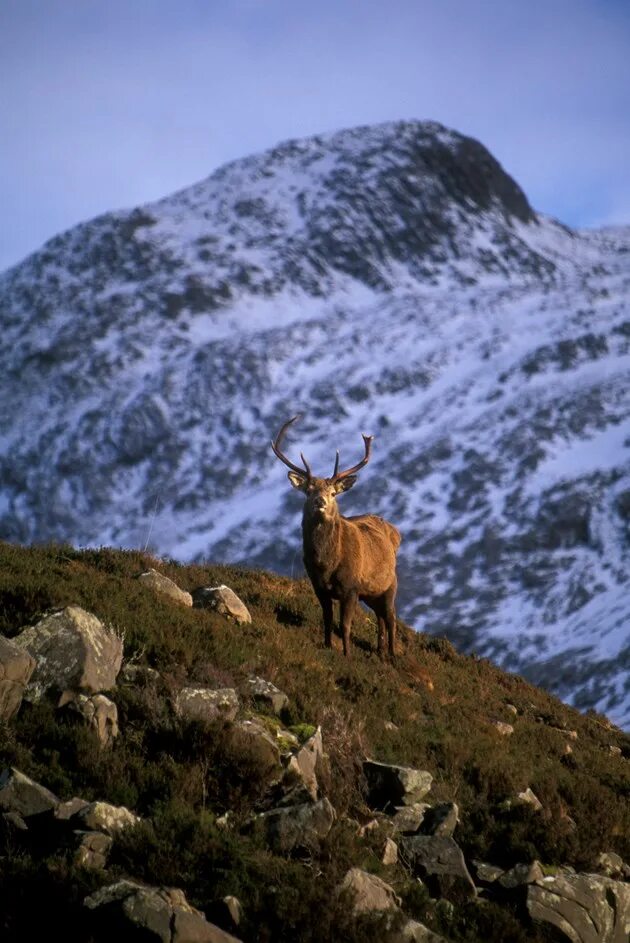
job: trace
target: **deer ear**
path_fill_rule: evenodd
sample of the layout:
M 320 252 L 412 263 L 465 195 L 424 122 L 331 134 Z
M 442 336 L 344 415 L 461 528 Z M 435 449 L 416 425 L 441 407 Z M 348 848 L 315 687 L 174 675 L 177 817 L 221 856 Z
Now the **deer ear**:
M 356 475 L 352 475 L 345 478 L 335 483 L 335 493 L 338 494 L 347 491 L 354 486 L 358 478 Z
M 305 490 L 306 482 L 307 481 L 306 477 L 292 471 L 288 471 L 288 478 L 294 488 L 301 490 Z

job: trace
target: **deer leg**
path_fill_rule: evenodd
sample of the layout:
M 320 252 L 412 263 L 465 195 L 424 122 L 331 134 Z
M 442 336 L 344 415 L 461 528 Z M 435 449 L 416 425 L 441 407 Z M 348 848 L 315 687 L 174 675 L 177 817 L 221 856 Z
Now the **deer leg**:
M 343 647 L 344 655 L 348 656 L 350 652 L 350 635 L 351 627 L 356 606 L 358 599 L 358 594 L 355 592 L 350 592 L 340 600 L 340 622 L 343 638 Z
M 385 621 L 387 627 L 389 656 L 395 658 L 396 629 L 397 629 L 395 605 L 395 599 L 397 586 L 395 582 L 388 590 L 385 595 Z
M 324 594 L 317 594 L 322 609 L 325 645 L 328 649 L 332 647 L 333 609 L 333 602 L 331 598 Z
M 386 620 L 379 612 L 377 615 L 378 629 L 377 650 L 377 654 L 382 658 L 385 654 Z

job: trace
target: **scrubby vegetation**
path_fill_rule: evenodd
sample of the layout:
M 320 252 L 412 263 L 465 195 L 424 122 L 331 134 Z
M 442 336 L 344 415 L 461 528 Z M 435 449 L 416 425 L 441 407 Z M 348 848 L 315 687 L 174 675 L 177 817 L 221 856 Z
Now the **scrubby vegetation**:
M 379 829 L 360 838 L 357 827 L 372 818 L 362 794 L 361 762 L 365 756 L 428 770 L 435 776 L 430 801 L 456 800 L 462 820 L 455 835 L 466 856 L 506 866 L 536 858 L 549 867 L 566 864 L 588 870 L 599 851 L 614 851 L 630 859 L 629 740 L 600 716 L 579 714 L 518 677 L 501 672 L 485 660 L 459 655 L 448 642 L 416 633 L 400 623 L 400 653 L 393 666 L 375 657 L 376 627 L 367 611 L 355 619 L 352 659 L 323 648 L 319 606 L 308 583 L 235 567 L 177 565 L 138 553 L 53 546 L 27 549 L 0 544 L 0 632 L 10 638 L 54 607 L 79 604 L 124 635 L 125 660 L 157 669 L 159 675 L 120 685 L 111 695 L 118 707 L 121 735 L 111 750 L 101 749 L 93 733 L 47 703 L 23 704 L 16 718 L 0 729 L 0 761 L 15 766 L 65 799 L 76 795 L 128 806 L 143 817 L 142 823 L 116 840 L 106 874 L 77 868 L 58 847 L 47 857 L 16 843 L 10 830 L 0 833 L 0 934 L 5 941 L 44 938 L 51 926 L 63 925 L 66 941 L 90 940 L 81 902 L 89 892 L 121 875 L 183 888 L 190 903 L 210 914 L 214 900 L 231 893 L 243 902 L 245 917 L 238 934 L 246 941 L 365 941 L 383 939 L 378 919 L 353 920 L 346 902 L 336 892 L 347 869 L 355 865 L 384 875 L 402 897 L 406 911 L 455 941 L 539 941 L 545 939 L 507 906 L 437 904 L 400 864 L 385 870 L 380 860 Z M 303 740 L 320 723 L 330 768 L 320 784 L 337 811 L 337 821 L 317 856 L 285 857 L 271 853 L 255 828 L 244 833 L 240 829 L 268 786 L 221 726 L 182 720 L 172 709 L 172 692 L 185 680 L 219 687 L 238 686 L 253 674 L 271 680 L 290 697 L 281 721 Z M 185 589 L 227 583 L 251 609 L 253 624 L 237 626 L 212 611 L 188 609 L 150 592 L 134 577 L 154 565 Z M 541 813 L 512 799 L 529 786 L 542 801 Z M 512 723 L 514 734 L 501 737 L 492 722 Z M 217 821 L 229 810 L 231 828 Z

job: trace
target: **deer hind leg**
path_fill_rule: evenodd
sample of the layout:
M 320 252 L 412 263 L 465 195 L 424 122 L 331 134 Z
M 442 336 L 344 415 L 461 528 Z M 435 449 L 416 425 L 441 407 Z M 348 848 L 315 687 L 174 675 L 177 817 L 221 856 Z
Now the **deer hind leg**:
M 388 639 L 388 648 L 390 657 L 395 658 L 396 633 L 397 625 L 396 619 L 395 600 L 397 586 L 396 582 L 384 593 L 385 615 L 385 621 L 387 629 Z
M 343 647 L 344 655 L 348 656 L 350 652 L 350 635 L 353 618 L 359 595 L 355 592 L 351 592 L 340 600 L 340 624 L 343 640 Z

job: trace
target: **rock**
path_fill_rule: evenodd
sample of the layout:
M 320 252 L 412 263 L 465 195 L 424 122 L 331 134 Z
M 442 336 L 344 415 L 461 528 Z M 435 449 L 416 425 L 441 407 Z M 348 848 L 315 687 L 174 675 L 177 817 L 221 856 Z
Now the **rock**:
M 193 607 L 193 599 L 190 593 L 181 589 L 174 581 L 152 568 L 138 575 L 138 578 L 142 583 L 155 592 L 167 596 L 182 605 L 188 607 Z
M 622 754 L 622 750 L 619 746 L 611 744 L 609 746 L 609 751 L 611 755 L 616 756 L 621 756 Z
M 595 863 L 595 868 L 597 872 L 611 878 L 620 878 L 626 880 L 630 880 L 630 868 L 619 855 L 613 852 L 602 852 L 597 857 Z
M 527 888 L 527 910 L 534 921 L 552 925 L 561 938 L 574 943 L 627 943 L 630 926 L 630 885 L 603 876 L 590 874 L 563 874 L 552 877 L 546 877 Z
M 280 751 L 275 738 L 259 720 L 249 719 L 232 724 L 228 734 L 228 741 L 232 750 L 242 757 L 246 757 L 249 763 L 255 771 L 256 776 L 262 781 L 280 772 Z
M 497 720 L 492 721 L 492 725 L 498 733 L 502 736 L 511 736 L 514 732 L 514 728 L 511 724 Z
M 327 836 L 336 817 L 334 809 L 326 797 L 317 802 L 278 808 L 260 814 L 256 820 L 262 824 L 267 842 L 272 849 L 279 853 L 287 854 L 301 848 L 317 849 L 321 840 Z
M 36 668 L 25 690 L 26 700 L 38 701 L 48 691 L 63 692 L 68 690 L 90 694 L 94 694 L 113 688 L 122 663 L 123 643 L 121 638 L 105 626 L 97 617 L 77 606 L 69 606 L 64 609 L 47 616 L 34 626 L 23 630 L 14 641 L 36 659 Z
M 362 765 L 368 788 L 368 803 L 372 808 L 381 809 L 393 808 L 402 805 L 407 806 L 420 802 L 431 789 L 433 778 L 429 772 L 405 767 L 386 764 L 371 760 L 366 760 Z
M 236 896 L 228 895 L 211 903 L 205 910 L 207 919 L 216 924 L 224 930 L 231 932 L 237 930 L 243 919 L 244 914 L 242 905 L 240 901 Z
M 240 691 L 244 696 L 252 698 L 256 703 L 265 707 L 269 707 L 275 714 L 279 715 L 284 708 L 288 705 L 289 699 L 287 695 L 270 682 L 258 677 L 248 678 Z
M 79 714 L 95 731 L 100 742 L 103 747 L 110 747 L 119 734 L 118 719 L 118 711 L 115 703 L 108 698 L 101 694 L 89 696 L 81 694 L 72 695 L 71 700 L 66 702 L 72 710 Z
M 533 883 L 542 880 L 544 876 L 541 865 L 537 860 L 530 863 L 519 863 L 503 873 L 498 879 L 497 883 L 503 888 L 507 890 L 512 890 L 520 886 Z
M 506 710 L 510 713 L 515 716 L 517 716 L 519 712 L 517 707 L 514 704 L 508 703 L 505 706 Z
M 317 800 L 319 789 L 316 774 L 317 767 L 323 760 L 323 749 L 321 727 L 318 727 L 316 733 L 306 741 L 302 747 L 289 759 L 288 769 L 293 771 L 306 788 L 313 800 Z
M 352 910 L 355 915 L 372 912 L 379 912 L 398 909 L 401 902 L 391 886 L 378 877 L 354 866 L 347 872 L 340 887 L 341 892 L 348 892 L 352 899 Z
M 193 605 L 197 608 L 209 608 L 228 618 L 232 619 L 238 624 L 252 623 L 252 619 L 248 609 L 234 591 L 225 585 L 220 585 L 216 587 L 201 587 L 193 592 Z
M 386 839 L 381 859 L 382 863 L 386 866 L 390 866 L 396 864 L 398 860 L 398 845 L 390 838 Z
M 66 821 L 86 807 L 91 803 L 79 797 L 73 797 L 73 798 L 64 802 L 60 802 L 54 811 L 54 817 L 59 821 Z
M 459 810 L 457 805 L 451 801 L 427 808 L 419 829 L 420 833 L 427 835 L 435 835 L 445 837 L 452 837 L 455 829 L 459 821 Z
M 148 666 L 127 662 L 123 664 L 119 676 L 118 683 L 138 685 L 138 684 L 145 685 L 158 682 L 160 678 L 160 674 L 157 670 Z
M 173 888 L 144 886 L 132 881 L 123 880 L 99 890 L 84 900 L 84 906 L 90 910 L 98 912 L 99 932 L 108 931 L 111 938 L 118 936 L 126 940 L 150 941 L 155 940 L 164 943 L 240 943 L 234 937 L 207 921 L 202 913 L 191 906 L 187 901 L 183 891 Z
M 536 811 L 540 811 L 544 808 L 542 804 L 530 787 L 527 788 L 527 789 L 517 794 L 517 800 L 532 807 Z
M 46 788 L 37 783 L 14 767 L 4 769 L 0 776 L 0 809 L 9 812 L 17 812 L 24 818 L 56 809 L 60 802 L 59 798 Z
M 434 932 L 416 920 L 408 919 L 398 931 L 387 937 L 387 943 L 449 943 L 446 939 L 440 935 Z
M 493 884 L 505 873 L 503 868 L 477 860 L 471 862 L 476 885 L 489 886 Z
M 116 806 L 100 801 L 94 801 L 83 807 L 71 817 L 72 824 L 78 823 L 80 828 L 85 830 L 102 832 L 113 837 L 124 829 L 134 826 L 140 822 L 140 818 L 124 806 Z
M 96 831 L 74 831 L 77 842 L 77 848 L 74 859 L 76 865 L 91 870 L 101 870 L 105 868 L 110 850 L 114 839 L 109 835 Z
M 8 722 L 16 714 L 19 709 L 25 689 L 36 667 L 36 661 L 25 649 L 6 638 L 0 635 L 0 722 Z
M 415 803 L 408 806 L 396 807 L 395 812 L 391 818 L 391 823 L 395 832 L 412 834 L 418 832 L 427 812 L 432 807 L 426 803 Z
M 236 690 L 230 688 L 218 689 L 196 686 L 188 686 L 183 688 L 177 693 L 174 704 L 175 709 L 178 714 L 188 720 L 196 720 L 208 723 L 213 723 L 219 720 L 234 721 L 240 707 L 240 702 Z
M 461 850 L 452 838 L 436 836 L 415 835 L 401 838 L 399 847 L 401 858 L 406 861 L 414 874 L 426 884 L 432 896 L 445 898 L 454 903 L 460 903 L 475 896 L 476 889 L 465 863 Z

